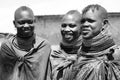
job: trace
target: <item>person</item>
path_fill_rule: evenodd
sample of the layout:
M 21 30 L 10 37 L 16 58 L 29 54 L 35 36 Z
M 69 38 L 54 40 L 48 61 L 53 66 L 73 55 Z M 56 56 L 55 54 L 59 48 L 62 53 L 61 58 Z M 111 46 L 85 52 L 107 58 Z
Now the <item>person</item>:
M 49 57 L 51 52 L 51 48 L 48 41 L 38 36 L 34 33 L 35 23 L 35 19 L 34 14 L 31 8 L 30 8 L 26 6 L 22 6 L 17 9 L 16 10 L 14 16 L 14 20 L 13 22 L 17 31 L 16 35 L 11 36 L 4 41 L 1 45 L 0 54 L 0 80 L 51 80 L 51 68 L 50 61 Z
M 60 43 L 61 44 L 56 45 L 52 45 L 52 51 L 51 56 L 50 60 L 51 58 L 52 68 L 52 74 L 53 80 L 66 80 L 66 77 L 69 76 L 68 74 L 72 67 L 72 63 L 73 65 L 75 58 L 76 60 L 77 52 L 78 50 L 81 45 L 82 40 L 81 33 L 81 26 L 80 28 L 81 24 L 80 23 L 82 15 L 81 17 L 81 14 L 76 10 L 71 10 L 65 14 L 62 19 L 61 23 L 61 27 L 60 32 L 61 30 L 62 39 Z
M 73 67 L 71 74 L 71 79 L 68 80 L 119 80 L 120 78 L 120 49 L 118 45 L 116 45 L 113 39 L 109 33 L 108 32 L 107 28 L 111 26 L 109 26 L 108 15 L 107 11 L 105 8 L 98 4 L 91 4 L 84 8 L 82 12 L 81 29 L 82 38 L 83 38 L 82 46 L 79 51 L 77 56 L 78 56 Z

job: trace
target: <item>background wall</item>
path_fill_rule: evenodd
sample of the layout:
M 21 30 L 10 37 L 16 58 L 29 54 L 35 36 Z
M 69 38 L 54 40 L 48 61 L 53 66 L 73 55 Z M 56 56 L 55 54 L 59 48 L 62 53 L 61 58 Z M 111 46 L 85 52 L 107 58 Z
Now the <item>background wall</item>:
M 109 17 L 110 25 L 109 30 L 111 33 L 111 34 L 113 37 L 116 43 L 120 45 L 120 13 L 109 13 Z
M 59 43 L 61 39 L 60 29 L 61 19 L 63 15 L 51 15 L 39 16 L 39 15 L 34 17 L 36 17 L 36 22 L 35 33 L 40 36 L 44 38 L 45 38 L 50 41 L 51 44 L 59 44 Z M 109 33 L 112 34 L 113 37 L 116 43 L 120 45 L 120 13 L 109 13 L 109 17 L 110 27 L 108 29 Z M 5 36 L 8 34 L 6 33 L 0 33 L 0 38 Z
M 46 16 L 36 16 L 36 22 L 37 20 L 36 25 L 36 26 L 35 30 L 36 34 L 40 36 L 49 40 L 51 44 L 58 44 L 59 43 L 61 39 L 60 30 L 61 19 L 63 15 L 48 15 Z
M 61 19 L 63 15 L 49 15 L 45 16 L 36 16 L 37 23 L 36 24 L 36 28 L 35 30 L 36 34 L 37 34 L 49 40 L 51 44 L 57 44 L 59 43 L 61 39 L 60 28 Z M 110 27 L 108 29 L 109 33 L 112 34 L 113 37 L 116 43 L 120 45 L 120 13 L 109 13 L 108 17 L 109 16 Z

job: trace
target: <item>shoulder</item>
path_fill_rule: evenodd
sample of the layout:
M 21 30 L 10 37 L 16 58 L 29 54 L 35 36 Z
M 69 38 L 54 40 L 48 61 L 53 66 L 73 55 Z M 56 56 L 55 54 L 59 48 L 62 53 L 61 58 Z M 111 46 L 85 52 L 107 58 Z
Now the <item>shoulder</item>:
M 5 40 L 5 38 L 0 38 L 0 48 L 2 44 Z
M 10 51 L 12 44 L 13 46 L 12 42 L 15 37 L 16 36 L 9 36 L 11 37 L 7 38 L 6 37 L 0 40 L 0 50 L 3 51 L 7 51 L 5 50 L 9 51 L 8 50 Z
M 38 36 L 35 36 L 35 40 L 34 47 L 32 52 L 36 54 L 34 55 L 37 55 L 39 58 L 40 56 L 44 59 L 42 60 L 47 59 L 48 59 L 50 55 L 51 51 L 51 49 L 49 43 L 44 39 Z
M 60 49 L 61 50 L 59 45 L 51 45 L 51 55 L 55 55 L 56 54 L 59 53 Z M 57 53 L 56 53 L 56 52 L 57 52 Z
M 7 45 L 12 43 L 12 42 L 15 37 L 15 35 L 11 35 L 11 36 L 3 38 L 0 40 L 1 41 L 1 45 L 6 44 L 7 44 Z
M 51 45 L 51 49 L 54 50 L 60 50 L 60 45 Z
M 120 46 L 116 45 L 115 45 L 108 50 L 113 52 L 113 54 L 112 54 L 115 60 L 120 60 Z
M 50 45 L 49 41 L 41 37 L 36 35 L 35 40 L 35 46 L 43 45 L 51 47 L 50 46 Z
M 51 51 L 51 48 L 49 42 L 45 39 L 42 38 L 38 36 L 36 36 L 35 40 L 36 38 L 35 42 L 34 47 L 36 51 L 46 56 L 46 57 L 50 55 Z
M 62 53 L 61 52 L 60 46 L 58 45 L 51 45 L 51 55 L 54 55 Z

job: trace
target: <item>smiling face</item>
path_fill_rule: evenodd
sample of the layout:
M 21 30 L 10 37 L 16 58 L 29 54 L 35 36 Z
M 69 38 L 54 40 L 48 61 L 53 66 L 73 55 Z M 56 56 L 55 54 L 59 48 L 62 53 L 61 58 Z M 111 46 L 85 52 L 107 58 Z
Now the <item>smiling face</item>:
M 61 26 L 61 31 L 62 37 L 65 42 L 70 43 L 77 39 L 80 35 L 80 25 L 81 27 L 80 22 L 79 17 L 78 19 L 76 15 L 71 15 L 67 14 L 69 15 L 65 15 L 63 18 Z M 81 18 L 81 17 L 80 16 L 80 18 Z
M 28 10 L 18 10 L 15 14 L 15 19 L 14 24 L 17 29 L 17 35 L 20 37 L 24 38 L 31 37 L 33 35 L 34 31 L 34 16 L 32 12 Z
M 83 15 L 81 22 L 82 26 L 82 35 L 84 39 L 90 39 L 96 36 L 101 32 L 103 25 L 103 20 L 100 16 L 100 11 L 95 10 L 94 13 L 91 9 L 89 10 L 84 14 Z

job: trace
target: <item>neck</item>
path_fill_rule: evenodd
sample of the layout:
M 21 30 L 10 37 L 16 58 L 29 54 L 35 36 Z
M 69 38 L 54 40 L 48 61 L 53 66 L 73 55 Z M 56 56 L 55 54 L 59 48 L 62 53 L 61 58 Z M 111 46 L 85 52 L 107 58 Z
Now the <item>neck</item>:
M 18 33 L 17 32 L 17 37 L 22 38 L 20 39 L 26 40 L 30 39 L 34 34 L 33 32 L 30 36 L 24 36 Z
M 66 53 L 71 54 L 76 54 L 82 43 L 82 37 L 81 36 L 77 39 L 73 41 L 75 42 L 67 43 L 63 41 L 60 43 L 61 49 L 63 49 Z
M 18 36 L 16 38 L 16 43 L 19 48 L 27 51 L 31 49 L 33 47 L 35 40 L 35 35 L 32 36 L 28 38 L 22 38 Z
M 106 49 L 114 45 L 115 45 L 115 44 L 111 36 L 109 35 L 105 35 L 100 33 L 100 34 L 93 38 L 88 40 L 83 39 L 83 45 L 82 50 L 86 52 L 98 52 Z

